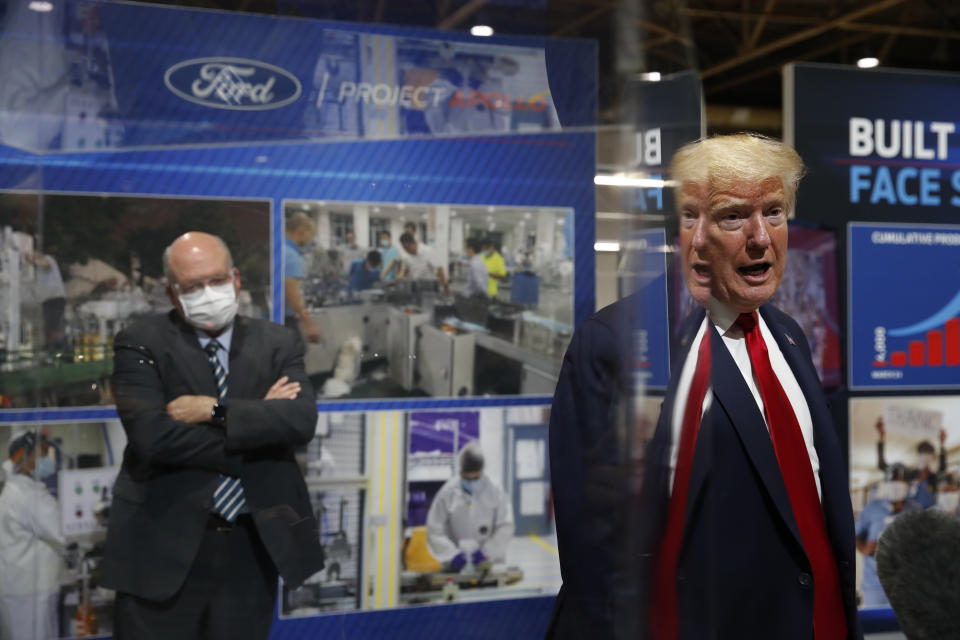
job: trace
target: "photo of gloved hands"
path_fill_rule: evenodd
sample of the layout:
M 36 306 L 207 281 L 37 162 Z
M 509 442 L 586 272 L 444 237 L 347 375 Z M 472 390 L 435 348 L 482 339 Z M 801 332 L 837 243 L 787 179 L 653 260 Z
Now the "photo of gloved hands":
M 480 549 L 476 549 L 468 555 L 465 551 L 461 551 L 451 559 L 449 564 L 451 572 L 460 572 L 467 566 L 468 560 L 468 556 L 472 566 L 478 569 L 485 568 L 489 568 L 490 562 L 486 555 Z

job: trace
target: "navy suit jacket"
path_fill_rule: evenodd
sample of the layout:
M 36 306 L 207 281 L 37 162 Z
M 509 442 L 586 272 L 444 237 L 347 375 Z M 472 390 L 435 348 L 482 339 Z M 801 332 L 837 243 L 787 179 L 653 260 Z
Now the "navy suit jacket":
M 701 423 L 690 478 L 683 539 L 677 572 L 681 638 L 689 640 L 759 638 L 812 640 L 813 592 L 811 573 L 768 432 L 759 409 L 728 350 L 711 324 L 711 347 L 713 404 Z M 578 464 L 564 447 L 554 456 L 554 442 L 570 440 L 565 431 L 598 428 L 603 432 L 618 428 L 596 424 L 571 424 L 579 415 L 554 415 L 551 425 L 551 456 L 562 568 L 564 580 L 549 637 L 576 637 L 563 631 L 586 621 L 597 637 L 647 637 L 646 613 L 656 556 L 663 530 L 669 496 L 669 457 L 672 434 L 671 418 L 679 373 L 705 313 L 701 309 L 686 320 L 655 434 L 646 451 L 640 496 L 636 498 L 629 479 L 620 483 L 621 498 L 609 501 L 609 517 L 622 528 L 614 543 L 605 546 L 610 556 L 584 572 L 574 570 L 590 558 L 576 559 L 579 551 L 564 541 L 572 539 L 588 550 L 595 536 L 589 529 L 600 514 L 577 523 L 563 523 L 564 499 L 577 494 L 564 485 L 577 480 L 564 465 Z M 845 467 L 836 434 L 805 338 L 798 324 L 770 304 L 760 310 L 804 393 L 813 420 L 814 442 L 819 458 L 823 508 L 844 595 L 849 639 L 861 639 L 854 592 L 854 530 Z M 573 377 L 598 364 L 581 350 L 569 353 Z M 611 338 L 621 353 L 630 353 L 629 322 L 613 323 L 622 332 Z M 591 334 L 578 340 L 595 342 L 597 328 L 593 319 L 578 330 Z M 623 382 L 627 377 L 622 354 L 614 368 Z M 598 580 L 591 572 L 611 570 L 612 580 Z M 598 312 L 614 319 L 625 314 L 607 310 Z M 583 528 L 571 537 L 570 529 L 578 525 Z M 586 575 L 592 586 L 578 580 Z M 604 607 L 587 606 L 601 600 Z

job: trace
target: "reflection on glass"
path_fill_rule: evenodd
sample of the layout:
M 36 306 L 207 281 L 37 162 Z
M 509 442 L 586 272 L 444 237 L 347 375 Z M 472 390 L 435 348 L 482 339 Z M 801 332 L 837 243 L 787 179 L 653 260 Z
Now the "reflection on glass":
M 12 407 L 111 404 L 108 379 L 112 371 L 112 337 L 134 319 L 171 308 L 162 271 L 162 250 L 176 237 L 188 230 L 206 230 L 227 240 L 244 283 L 240 295 L 240 315 L 264 318 L 269 317 L 269 269 L 270 205 L 266 201 L 212 200 L 148 197 L 64 195 L 0 193 L 0 297 L 5 303 L 0 315 L 0 395 Z
M 119 468 L 113 452 L 122 451 L 127 439 L 118 421 L 105 423 L 43 424 L 0 426 L 0 447 L 5 457 L 0 474 L 0 568 L 0 638 L 57 638 L 109 634 L 112 630 L 114 593 L 97 584 L 115 478 Z

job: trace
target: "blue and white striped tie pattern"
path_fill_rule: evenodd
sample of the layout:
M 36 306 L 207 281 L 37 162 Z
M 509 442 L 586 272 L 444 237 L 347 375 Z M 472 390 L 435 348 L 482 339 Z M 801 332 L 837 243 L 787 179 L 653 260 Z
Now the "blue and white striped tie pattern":
M 235 520 L 240 510 L 245 505 L 245 497 L 240 478 L 221 474 L 214 495 L 214 512 L 230 522 Z M 218 391 L 218 401 L 222 402 L 226 396 L 228 388 L 227 375 L 217 355 L 217 350 L 222 348 L 218 341 L 212 340 L 204 347 L 216 380 Z

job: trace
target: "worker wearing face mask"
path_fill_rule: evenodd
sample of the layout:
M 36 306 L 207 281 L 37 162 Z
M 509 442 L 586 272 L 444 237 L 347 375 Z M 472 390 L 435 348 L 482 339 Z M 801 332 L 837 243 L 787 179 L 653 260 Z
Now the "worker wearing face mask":
M 478 443 L 473 441 L 462 449 L 459 456 L 459 473 L 446 482 L 437 493 L 430 507 L 427 518 L 427 543 L 431 554 L 451 571 L 459 572 L 470 563 L 475 567 L 487 562 L 505 562 L 507 547 L 515 532 L 512 508 L 507 494 L 484 474 L 484 457 Z
M 910 490 L 909 471 L 902 464 L 893 464 L 888 467 L 885 481 L 878 486 L 875 498 L 866 504 L 858 517 L 855 525 L 856 543 L 857 550 L 864 555 L 863 575 L 861 584 L 862 606 L 890 607 L 889 602 L 877 576 L 875 556 L 878 541 L 882 533 L 897 516 L 906 511 L 922 508 L 907 496 Z
M 0 495 L 0 640 L 27 640 L 59 637 L 57 610 L 59 585 L 64 564 L 62 558 L 64 543 L 59 505 L 41 481 L 55 472 L 55 464 L 52 458 L 42 454 L 39 433 L 27 431 L 13 436 L 8 447 L 11 471 Z
M 936 501 L 936 492 L 937 474 L 943 474 L 947 467 L 947 460 L 945 444 L 946 438 L 946 430 L 941 429 L 939 434 L 940 446 L 939 460 L 932 442 L 924 440 L 916 444 L 916 465 L 909 491 L 909 497 L 921 507 L 928 508 L 934 505 Z M 885 436 L 885 430 L 882 418 L 878 418 L 876 425 L 878 433 L 878 468 L 885 471 L 888 466 L 884 456 Z M 936 460 L 937 468 L 935 473 L 932 466 Z
M 394 280 L 400 267 L 400 258 L 398 248 L 392 245 L 391 234 L 385 231 L 380 234 L 379 246 L 381 257 L 381 281 L 388 282 Z
M 941 475 L 938 481 L 938 488 L 936 498 L 936 503 L 932 508 L 956 516 L 960 515 L 960 483 L 960 479 L 952 473 L 946 473 Z

